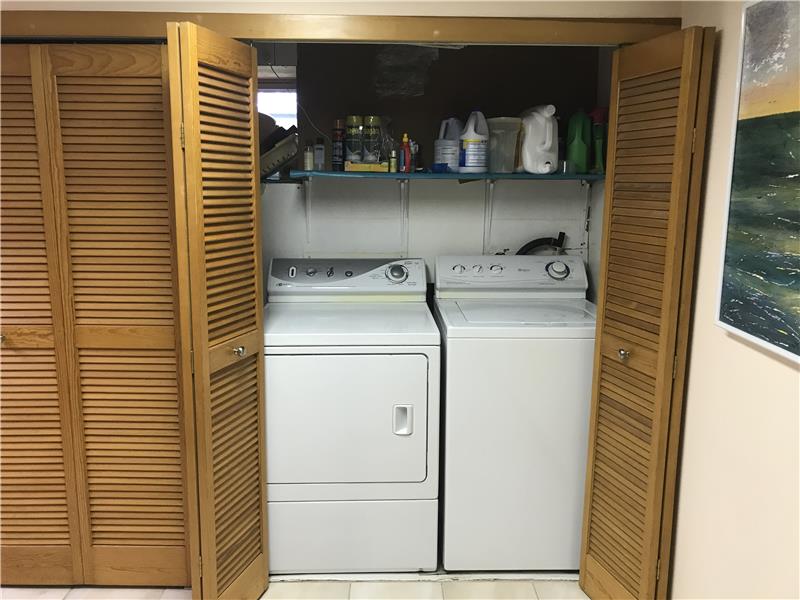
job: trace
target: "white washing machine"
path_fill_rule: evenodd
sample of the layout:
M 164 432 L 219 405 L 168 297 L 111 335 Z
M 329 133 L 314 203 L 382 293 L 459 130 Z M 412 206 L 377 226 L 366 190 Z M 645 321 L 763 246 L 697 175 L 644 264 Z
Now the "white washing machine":
M 272 259 L 268 279 L 268 303 L 265 308 L 265 337 L 268 511 L 270 566 L 271 573 L 315 573 L 436 570 L 437 560 L 440 363 L 440 333 L 426 303 L 426 278 L 424 260 Z
M 591 390 L 596 307 L 585 299 L 588 279 L 580 256 L 461 256 L 436 259 L 436 311 L 443 335 L 444 381 L 443 563 L 447 570 L 578 570 Z

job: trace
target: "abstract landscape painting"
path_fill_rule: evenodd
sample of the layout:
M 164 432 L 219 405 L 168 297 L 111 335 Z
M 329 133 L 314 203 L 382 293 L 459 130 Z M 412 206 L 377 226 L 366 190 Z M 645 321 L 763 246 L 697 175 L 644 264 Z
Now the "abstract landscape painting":
M 744 333 L 749 338 L 796 360 L 800 357 L 800 2 L 764 1 L 745 7 L 743 56 L 740 85 L 740 93 L 719 316 L 720 323 L 728 329 Z

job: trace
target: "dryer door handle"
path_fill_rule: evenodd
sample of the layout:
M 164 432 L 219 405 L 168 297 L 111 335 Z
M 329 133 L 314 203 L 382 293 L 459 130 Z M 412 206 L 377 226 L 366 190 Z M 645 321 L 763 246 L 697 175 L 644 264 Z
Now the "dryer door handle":
M 401 436 L 408 436 L 413 434 L 414 425 L 413 422 L 413 405 L 404 404 L 402 405 L 393 405 L 393 417 L 392 421 L 393 427 L 393 434 Z

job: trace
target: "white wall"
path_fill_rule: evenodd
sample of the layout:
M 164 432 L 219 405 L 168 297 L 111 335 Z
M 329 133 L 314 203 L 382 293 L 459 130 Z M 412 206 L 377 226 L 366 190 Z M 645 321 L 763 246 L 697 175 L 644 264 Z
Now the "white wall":
M 407 193 L 408 211 L 405 211 L 399 182 L 393 181 L 359 180 L 355 182 L 314 177 L 307 205 L 302 184 L 268 183 L 262 196 L 262 222 L 264 265 L 274 256 L 348 257 L 365 256 L 411 256 L 424 258 L 430 268 L 436 256 L 447 254 L 491 254 L 508 251 L 513 254 L 526 242 L 535 238 L 556 236 L 560 230 L 566 233 L 568 253 L 581 255 L 588 261 L 589 235 L 586 230 L 586 214 L 590 188 L 576 181 L 498 181 L 492 193 L 491 218 L 487 215 L 487 187 L 483 180 L 460 184 L 454 180 L 411 181 Z
M 685 417 L 673 570 L 673 596 L 679 598 L 800 598 L 800 374 L 797 368 L 771 354 L 724 332 L 713 323 L 718 305 L 717 287 L 721 265 L 720 251 L 725 231 L 724 219 L 733 135 L 731 125 L 736 107 L 735 89 L 741 11 L 740 3 L 723 2 L 685 3 L 683 13 L 684 25 L 716 26 L 720 32 L 711 128 L 709 136 L 705 192 Z

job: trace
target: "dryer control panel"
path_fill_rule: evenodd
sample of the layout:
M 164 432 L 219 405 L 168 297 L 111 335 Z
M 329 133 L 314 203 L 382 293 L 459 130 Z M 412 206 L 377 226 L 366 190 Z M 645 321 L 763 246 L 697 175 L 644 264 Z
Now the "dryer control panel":
M 306 301 L 317 302 L 348 297 L 356 299 L 380 300 L 384 298 L 391 301 L 406 300 L 424 300 L 426 289 L 425 262 L 421 259 L 325 259 L 307 258 L 297 259 L 275 258 L 271 261 L 267 287 L 270 301 Z
M 490 255 L 486 256 L 450 256 L 438 257 L 436 263 L 436 296 L 443 298 L 489 298 L 496 297 L 533 298 L 585 298 L 588 282 L 582 257 L 566 255 L 542 256 Z

